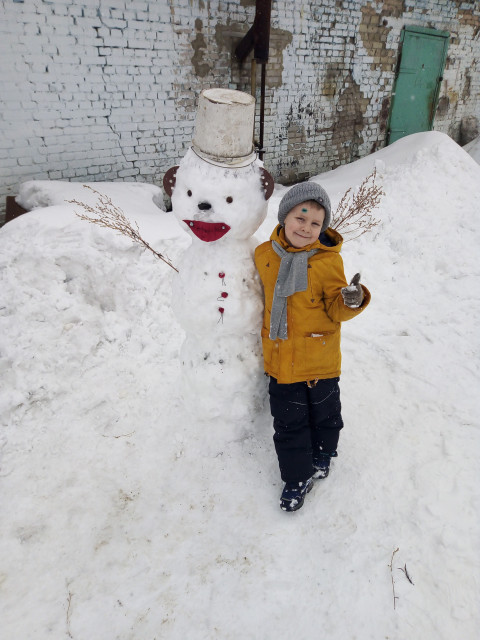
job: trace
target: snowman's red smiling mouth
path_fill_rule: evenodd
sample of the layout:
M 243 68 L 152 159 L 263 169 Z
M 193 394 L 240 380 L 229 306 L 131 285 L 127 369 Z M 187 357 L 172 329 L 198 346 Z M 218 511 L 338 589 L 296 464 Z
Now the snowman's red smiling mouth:
M 224 223 L 211 223 L 192 220 L 183 220 L 185 224 L 187 224 L 191 231 L 201 240 L 205 242 L 210 242 L 218 240 L 230 230 L 230 226 Z

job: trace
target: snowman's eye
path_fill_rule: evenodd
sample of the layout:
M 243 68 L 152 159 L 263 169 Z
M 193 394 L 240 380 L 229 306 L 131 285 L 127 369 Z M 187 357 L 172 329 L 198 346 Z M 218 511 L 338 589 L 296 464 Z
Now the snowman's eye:
M 227 203 L 231 203 L 233 202 L 233 198 L 230 196 L 229 195 L 226 199 Z
M 192 192 L 193 191 L 189 190 L 188 189 L 187 194 L 190 198 L 192 196 Z

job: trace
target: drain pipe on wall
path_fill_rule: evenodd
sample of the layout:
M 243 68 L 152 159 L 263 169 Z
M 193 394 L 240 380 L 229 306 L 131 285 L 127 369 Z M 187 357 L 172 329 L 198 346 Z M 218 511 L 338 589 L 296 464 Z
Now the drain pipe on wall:
M 260 118 L 259 129 L 259 141 L 257 145 L 260 160 L 263 160 L 265 151 L 264 146 L 264 126 L 265 104 L 266 69 L 269 53 L 270 23 L 271 19 L 271 0 L 256 0 L 256 9 L 254 21 L 252 26 L 244 37 L 237 46 L 235 50 L 235 56 L 240 63 L 244 61 L 253 48 L 254 54 L 251 66 L 251 93 L 255 98 L 256 90 L 256 66 L 258 62 L 262 65 L 261 74 Z

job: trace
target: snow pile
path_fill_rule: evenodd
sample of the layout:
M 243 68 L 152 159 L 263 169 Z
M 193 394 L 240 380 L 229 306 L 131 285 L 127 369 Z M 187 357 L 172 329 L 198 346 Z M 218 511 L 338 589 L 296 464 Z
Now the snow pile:
M 124 238 L 66 215 L 66 205 L 38 210 L 10 222 L 0 231 L 1 477 L 3 500 L 1 527 L 3 559 L 0 584 L 2 630 L 6 638 L 74 638 L 80 640 L 159 638 L 180 639 L 310 638 L 320 630 L 330 640 L 392 638 L 474 638 L 478 628 L 479 453 L 480 375 L 478 340 L 480 310 L 478 272 L 480 169 L 467 153 L 441 133 L 411 135 L 370 157 L 316 178 L 330 192 L 334 206 L 348 187 L 358 185 L 375 165 L 386 194 L 377 213 L 382 223 L 371 233 L 344 245 L 346 276 L 360 270 L 374 297 L 366 313 L 344 326 L 342 392 L 345 426 L 329 479 L 317 482 L 298 514 L 284 514 L 277 505 L 282 487 L 273 450 L 271 419 L 267 410 L 258 413 L 239 439 L 218 438 L 220 424 L 230 422 L 226 414 L 199 432 L 178 399 L 178 351 L 184 336 L 170 309 L 171 269 Z M 181 231 L 164 233 L 165 214 L 159 212 L 157 226 L 145 225 L 146 239 L 175 263 L 190 241 Z M 259 241 L 267 238 L 275 223 L 277 204 L 285 188 L 278 186 L 270 202 L 268 218 L 256 235 Z M 398 568 L 406 566 L 414 584 Z M 397 600 L 393 607 L 392 576 Z
M 96 202 L 95 190 L 115 200 L 119 200 L 125 213 L 141 211 L 157 212 L 159 207 L 163 210 L 162 191 L 158 186 L 143 183 L 131 182 L 97 182 L 91 183 L 39 180 L 32 180 L 22 183 L 16 201 L 27 210 L 55 205 L 62 205 L 71 200 L 77 200 L 93 206 Z
M 73 200 L 94 207 L 98 204 L 98 194 L 101 193 L 112 201 L 113 205 L 118 206 L 132 222 L 137 221 L 143 235 L 158 235 L 158 225 L 161 224 L 163 238 L 172 238 L 183 234 L 173 218 L 173 214 L 164 212 L 163 194 L 160 187 L 144 183 L 126 182 L 99 182 L 89 183 L 41 180 L 31 180 L 22 183 L 16 200 L 21 206 L 29 211 L 41 209 L 42 222 L 48 217 L 51 222 L 55 217 L 60 224 L 71 220 L 76 213 L 85 213 L 83 207 L 69 203 Z M 50 208 L 55 205 L 63 205 L 52 212 Z M 47 213 L 42 210 L 46 207 L 50 209 Z

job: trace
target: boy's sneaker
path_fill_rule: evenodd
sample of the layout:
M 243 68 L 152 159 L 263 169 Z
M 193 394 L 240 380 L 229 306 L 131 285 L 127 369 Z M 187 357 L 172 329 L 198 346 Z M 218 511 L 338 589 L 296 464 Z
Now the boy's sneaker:
M 313 488 L 313 479 L 309 478 L 306 482 L 286 483 L 280 500 L 280 505 L 282 510 L 290 512 L 300 509 L 303 505 L 306 494 Z
M 324 479 L 329 475 L 330 463 L 332 457 L 337 457 L 337 453 L 336 451 L 330 454 L 328 453 L 319 453 L 314 455 L 313 461 L 313 465 L 315 470 L 313 478 L 318 479 Z

